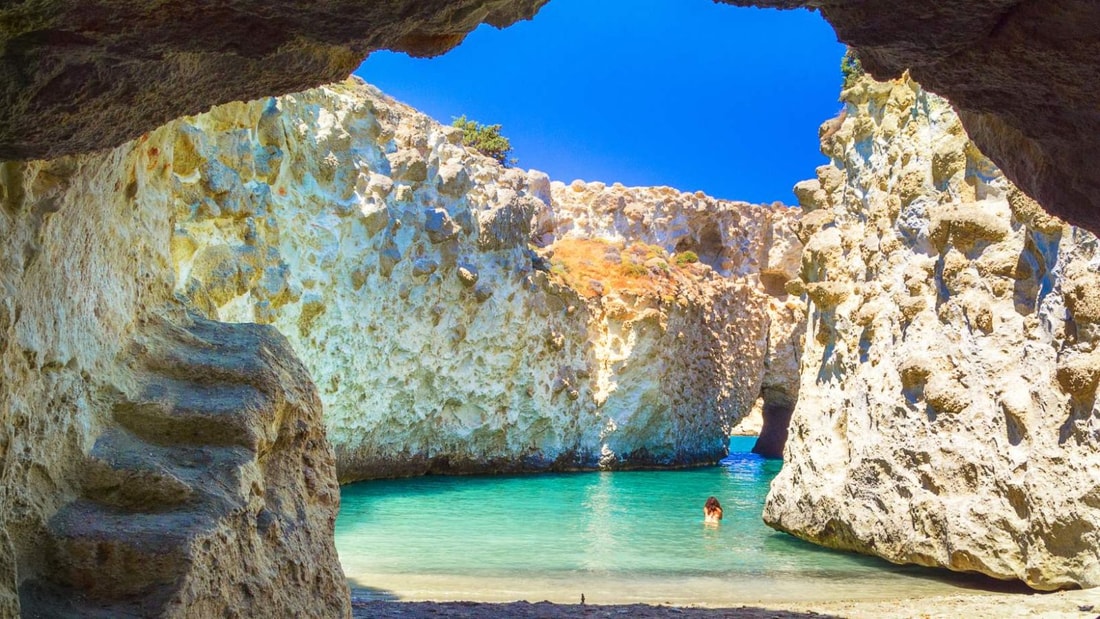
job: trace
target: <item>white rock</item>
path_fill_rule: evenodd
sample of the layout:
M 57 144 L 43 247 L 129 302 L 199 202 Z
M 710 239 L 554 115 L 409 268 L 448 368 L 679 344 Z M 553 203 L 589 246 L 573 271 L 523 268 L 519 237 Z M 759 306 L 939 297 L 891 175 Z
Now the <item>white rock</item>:
M 824 545 L 878 555 L 894 561 L 982 572 L 998 578 L 1018 578 L 1040 589 L 1100 583 L 1100 416 L 1095 406 L 1097 360 L 1077 356 L 1097 346 L 1088 309 L 1100 290 L 1089 285 L 1076 312 L 1070 309 L 1079 283 L 1096 276 L 1100 259 L 1094 236 L 1049 220 L 970 145 L 949 104 L 905 79 L 881 87 L 846 90 L 846 113 L 836 132 L 822 143 L 840 167 L 820 168 L 817 183 L 800 184 L 803 205 L 815 210 L 803 220 L 804 231 L 811 233 L 802 262 L 804 285 L 813 300 L 802 361 L 801 386 L 782 473 L 774 480 L 763 517 L 771 525 Z M 871 122 L 874 114 L 885 114 L 892 122 Z

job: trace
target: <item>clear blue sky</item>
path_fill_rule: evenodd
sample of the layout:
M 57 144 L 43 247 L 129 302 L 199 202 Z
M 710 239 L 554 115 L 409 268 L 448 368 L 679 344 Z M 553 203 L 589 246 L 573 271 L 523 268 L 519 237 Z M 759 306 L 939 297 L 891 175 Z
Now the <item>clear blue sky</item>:
M 355 73 L 382 90 L 445 123 L 462 114 L 484 123 L 499 123 L 512 142 L 519 167 L 539 169 L 567 183 L 577 178 L 635 185 L 669 185 L 685 191 L 702 190 L 716 197 L 762 202 L 795 202 L 790 188 L 800 180 L 813 177 L 814 169 L 826 161 L 819 151 L 816 128 L 839 111 L 840 60 L 844 50 L 830 27 L 817 13 L 737 8 L 704 0 L 551 0 L 533 20 L 501 30 L 482 25 L 459 47 L 436 59 L 415 59 L 387 52 L 373 54 Z

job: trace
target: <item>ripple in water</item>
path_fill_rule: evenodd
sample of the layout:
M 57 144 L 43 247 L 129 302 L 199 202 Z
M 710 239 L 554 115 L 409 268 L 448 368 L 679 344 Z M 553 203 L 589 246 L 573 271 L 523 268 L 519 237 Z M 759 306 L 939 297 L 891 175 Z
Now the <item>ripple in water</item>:
M 951 593 L 983 582 L 822 549 L 765 527 L 760 517 L 768 487 L 782 464 L 748 453 L 754 439 L 734 437 L 730 455 L 720 466 L 686 470 L 478 477 L 426 477 L 358 483 L 342 488 L 342 507 L 336 525 L 336 543 L 345 572 L 360 596 L 404 599 L 501 601 L 521 599 L 577 602 L 582 591 L 591 603 L 665 602 L 721 605 L 787 600 L 885 599 Z M 724 520 L 718 527 L 703 525 L 702 504 L 712 494 L 724 507 Z

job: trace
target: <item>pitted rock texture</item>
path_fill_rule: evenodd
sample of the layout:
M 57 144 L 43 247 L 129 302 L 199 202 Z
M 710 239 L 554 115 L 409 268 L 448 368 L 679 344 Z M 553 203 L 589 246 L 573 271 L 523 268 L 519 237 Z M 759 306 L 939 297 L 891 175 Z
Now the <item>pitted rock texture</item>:
M 326 448 L 316 390 L 284 339 L 273 328 L 256 325 L 233 325 L 197 320 L 182 328 L 166 323 L 149 325 L 137 338 L 130 364 L 137 390 L 114 401 L 112 418 L 84 460 L 78 498 L 62 506 L 47 524 L 45 542 L 39 548 L 42 573 L 21 584 L 22 615 L 27 617 L 102 616 L 185 617 L 295 615 L 334 617 L 347 613 L 346 587 L 330 537 L 340 499 L 331 451 Z
M 795 231 L 799 226 L 800 210 L 777 203 L 769 206 L 715 199 L 700 192 L 686 193 L 667 187 L 639 188 L 575 181 L 570 184 L 551 183 L 553 209 L 543 211 L 534 231 L 536 243 L 548 243 L 551 239 L 596 238 L 654 244 L 676 257 L 691 252 L 722 276 L 747 279 L 757 284 L 768 316 L 768 332 L 760 397 L 753 409 L 759 411 L 748 429 L 761 437 L 754 450 L 769 457 L 781 457 L 787 424 L 798 394 L 800 357 L 805 326 L 805 305 L 797 295 L 789 297 L 785 285 L 799 275 L 802 245 Z
M 254 104 L 230 104 L 177 124 L 175 175 L 168 189 L 178 218 L 172 256 L 179 271 L 178 292 L 219 320 L 270 322 L 286 334 L 318 382 L 342 480 L 439 472 L 463 473 L 606 467 L 673 466 L 712 462 L 726 454 L 726 436 L 762 392 L 769 325 L 768 300 L 757 275 L 769 257 L 760 239 L 774 228 L 788 231 L 798 209 L 729 205 L 719 235 L 728 237 L 730 258 L 744 263 L 735 277 L 725 277 L 704 264 L 676 264 L 664 247 L 648 247 L 643 227 L 603 238 L 560 238 L 551 182 L 543 173 L 508 169 L 460 145 L 462 135 L 354 80 Z M 581 256 L 592 251 L 591 276 L 577 283 L 580 272 L 559 240 Z M 710 221 L 704 207 L 715 201 L 691 196 L 696 222 Z M 622 191 L 647 209 L 648 189 Z M 533 236 L 551 245 L 537 254 L 528 249 Z M 681 193 L 663 189 L 670 205 L 687 199 Z M 675 248 L 681 233 L 666 234 Z
M 1097 370 L 1099 245 L 1095 236 L 1050 217 L 1014 186 L 972 144 L 949 104 L 907 79 L 881 84 L 865 77 L 844 93 L 843 117 L 822 127 L 822 147 L 833 162 L 796 188 L 805 212 L 800 224 L 805 247 L 800 286 L 811 304 L 802 366 L 802 382 L 783 469 L 773 483 L 763 516 L 770 525 L 827 546 L 879 555 L 890 560 L 1019 579 L 1038 589 L 1100 585 L 1100 481 L 1094 472 L 1100 464 L 1096 402 Z
M 216 104 L 295 91 L 346 78 L 373 50 L 388 49 L 425 57 L 450 50 L 482 22 L 502 27 L 533 16 L 546 0 L 388 0 L 365 2 L 354 0 L 267 1 L 251 0 L 170 3 L 139 0 L 49 0 L 7 4 L 0 8 L 0 89 L 4 103 L 0 108 L 0 159 L 44 159 L 116 146 L 177 117 L 201 112 Z
M 321 433 L 319 403 L 310 382 L 281 337 L 269 330 L 191 321 L 172 294 L 171 211 L 163 187 L 172 174 L 160 159 L 172 156 L 174 131 L 161 129 L 144 139 L 98 154 L 0 166 L 0 289 L 0 369 L 0 616 L 120 616 L 127 613 L 197 616 L 258 613 L 258 605 L 318 616 L 337 616 L 348 613 L 348 595 L 331 540 L 337 500 L 332 452 Z M 226 373 L 257 368 L 238 383 Z M 257 391 L 253 400 L 236 397 L 249 389 Z M 185 379 L 202 384 L 177 390 Z M 233 430 L 228 439 L 210 428 Z M 187 398 L 209 396 L 204 404 Z

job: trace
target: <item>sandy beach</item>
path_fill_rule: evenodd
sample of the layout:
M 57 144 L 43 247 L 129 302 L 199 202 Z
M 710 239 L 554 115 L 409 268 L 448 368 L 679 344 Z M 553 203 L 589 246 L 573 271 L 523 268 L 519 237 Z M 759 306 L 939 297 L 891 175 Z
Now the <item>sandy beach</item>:
M 761 607 L 706 608 L 687 606 L 561 604 L 524 601 L 503 603 L 368 601 L 353 595 L 353 617 L 364 619 L 504 619 L 557 619 L 573 617 L 651 619 L 718 619 L 722 618 L 777 619 L 844 617 L 859 619 L 899 618 L 944 619 L 961 617 L 974 618 L 1038 617 L 1056 619 L 1090 619 L 1100 617 L 1100 589 L 1046 593 L 962 595 L 881 601 L 849 601 L 807 604 L 803 603 L 780 604 Z

